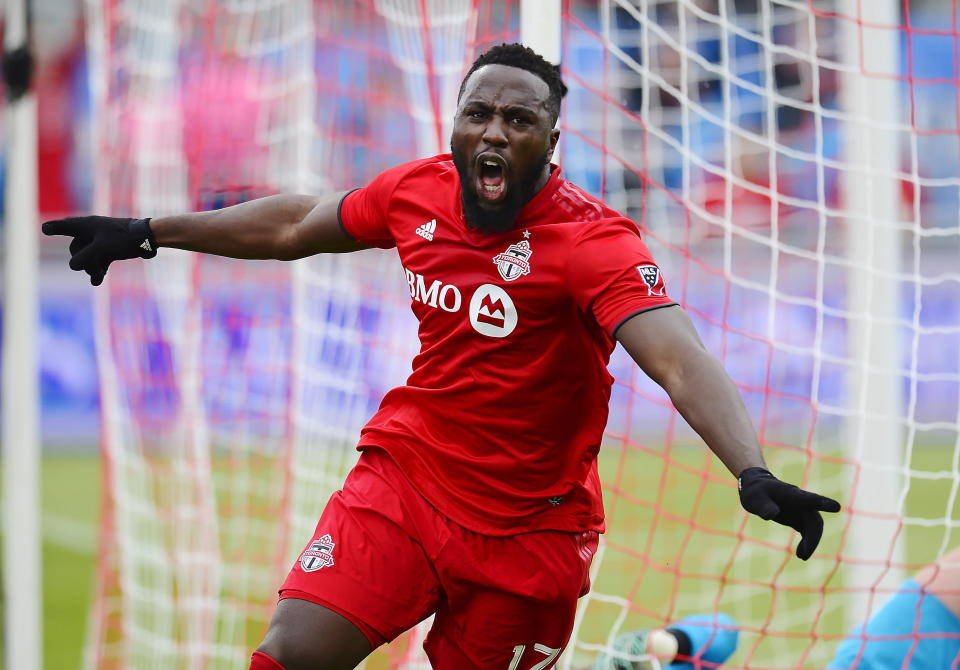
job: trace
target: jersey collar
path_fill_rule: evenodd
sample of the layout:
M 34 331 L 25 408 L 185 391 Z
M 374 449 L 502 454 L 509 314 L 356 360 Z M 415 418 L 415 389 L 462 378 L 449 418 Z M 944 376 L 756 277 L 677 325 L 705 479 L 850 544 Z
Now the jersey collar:
M 537 219 L 541 217 L 549 207 L 552 197 L 562 183 L 561 170 L 557 164 L 550 163 L 550 175 L 547 182 L 521 210 L 517 217 L 514 229 L 528 226 L 535 223 Z

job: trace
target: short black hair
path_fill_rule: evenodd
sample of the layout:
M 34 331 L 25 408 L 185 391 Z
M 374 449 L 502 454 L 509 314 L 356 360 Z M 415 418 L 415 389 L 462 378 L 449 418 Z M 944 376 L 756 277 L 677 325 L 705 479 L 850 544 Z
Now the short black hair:
M 465 85 L 470 76 L 477 70 L 485 65 L 498 64 L 519 68 L 528 71 L 542 79 L 547 85 L 550 92 L 547 102 L 547 107 L 554 125 L 559 117 L 561 101 L 566 94 L 568 89 L 562 80 L 560 74 L 560 66 L 552 64 L 530 48 L 518 43 L 503 43 L 492 47 L 478 57 L 473 63 L 462 81 L 458 95 L 458 101 L 462 96 Z

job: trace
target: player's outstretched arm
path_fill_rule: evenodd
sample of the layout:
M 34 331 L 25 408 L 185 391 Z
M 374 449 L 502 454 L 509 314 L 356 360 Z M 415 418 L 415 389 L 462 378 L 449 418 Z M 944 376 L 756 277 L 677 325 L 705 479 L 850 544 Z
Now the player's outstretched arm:
M 827 666 L 827 670 L 840 670 L 903 667 L 903 659 L 910 658 L 909 668 L 955 668 L 960 657 L 960 559 L 960 547 L 955 549 L 920 570 L 918 574 L 902 583 L 880 608 L 873 611 L 869 619 L 858 626 L 838 645 L 834 659 Z
M 171 247 L 237 258 L 291 260 L 319 253 L 341 253 L 367 248 L 351 240 L 338 222 L 338 209 L 343 192 L 326 196 L 278 195 L 258 199 L 218 210 L 144 219 L 91 216 L 66 218 L 43 223 L 43 232 L 48 235 L 70 236 L 71 269 L 86 272 L 95 286 L 101 283 L 112 261 L 136 258 L 153 258 L 158 247 Z
M 687 314 L 678 305 L 644 312 L 633 317 L 617 330 L 616 337 L 645 373 L 665 389 L 678 411 L 738 480 L 741 504 L 748 512 L 793 528 L 801 533 L 802 538 L 797 548 L 797 556 L 805 561 L 813 553 L 822 535 L 823 521 L 820 512 L 838 512 L 841 506 L 836 501 L 781 481 L 766 470 L 757 436 L 737 389 L 718 361 L 704 347 Z
M 599 654 L 592 665 L 591 670 L 651 670 L 662 667 L 671 670 L 694 670 L 694 662 L 697 668 L 720 668 L 736 650 L 739 638 L 738 624 L 725 613 L 699 614 L 686 617 L 664 628 L 629 631 L 618 635 L 611 648 Z M 654 657 L 659 663 L 653 664 Z

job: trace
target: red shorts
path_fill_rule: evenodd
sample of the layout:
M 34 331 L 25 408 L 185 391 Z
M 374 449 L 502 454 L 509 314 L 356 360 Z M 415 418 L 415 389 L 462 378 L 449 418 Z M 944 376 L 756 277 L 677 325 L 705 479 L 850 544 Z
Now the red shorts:
M 423 646 L 434 668 L 441 670 L 470 668 L 513 669 L 548 668 L 566 645 L 572 629 L 577 599 L 589 590 L 589 567 L 598 542 L 597 532 L 540 531 L 504 537 L 484 536 L 466 529 L 440 514 L 416 491 L 385 451 L 367 448 L 347 478 L 342 491 L 335 492 L 324 510 L 314 535 L 280 589 L 280 598 L 298 598 L 318 603 L 345 616 L 364 632 L 373 647 L 389 641 L 435 612 L 434 624 Z

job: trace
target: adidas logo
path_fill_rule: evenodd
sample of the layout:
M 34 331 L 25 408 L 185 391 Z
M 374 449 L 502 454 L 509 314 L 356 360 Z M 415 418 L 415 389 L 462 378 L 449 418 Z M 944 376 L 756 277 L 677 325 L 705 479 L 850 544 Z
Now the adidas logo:
M 420 236 L 429 241 L 433 240 L 437 225 L 436 219 L 427 222 L 418 227 L 415 232 Z
M 146 239 L 138 246 L 148 252 L 152 252 L 152 248 L 148 239 Z

